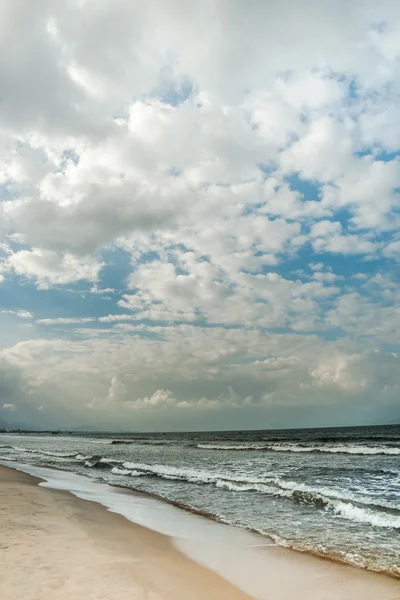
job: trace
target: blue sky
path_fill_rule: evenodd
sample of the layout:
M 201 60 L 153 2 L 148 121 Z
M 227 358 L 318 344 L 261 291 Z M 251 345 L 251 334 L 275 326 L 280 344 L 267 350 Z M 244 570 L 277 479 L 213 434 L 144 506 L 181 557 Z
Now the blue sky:
M 0 52 L 0 73 L 3 83 L 0 126 L 0 420 L 35 425 L 149 430 L 309 426 L 399 422 L 400 330 L 400 115 L 397 104 L 400 91 L 400 9 L 391 2 L 318 3 L 307 17 L 295 1 L 278 7 L 262 1 L 222 3 L 207 0 L 187 15 L 179 0 L 147 6 L 125 1 L 101 4 L 72 2 L 71 8 L 42 6 L 36 10 L 7 4 L 0 28 L 27 41 L 19 51 Z M 21 32 L 27 18 L 32 28 Z

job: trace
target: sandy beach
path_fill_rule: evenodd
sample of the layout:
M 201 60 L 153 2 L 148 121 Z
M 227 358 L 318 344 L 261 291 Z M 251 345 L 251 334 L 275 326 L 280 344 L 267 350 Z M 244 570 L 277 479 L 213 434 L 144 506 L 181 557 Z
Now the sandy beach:
M 197 545 L 192 540 L 172 538 L 127 520 L 122 516 L 108 511 L 99 504 L 80 499 L 67 492 L 39 487 L 40 480 L 10 468 L 0 467 L 0 506 L 1 510 L 0 549 L 0 597 L 4 600 L 30 600 L 78 598 L 92 599 L 173 600 L 243 600 L 252 598 L 281 600 L 291 598 L 313 600 L 399 600 L 400 582 L 394 579 L 277 547 L 242 547 L 235 528 L 226 527 L 226 543 L 219 534 L 218 544 L 203 541 Z

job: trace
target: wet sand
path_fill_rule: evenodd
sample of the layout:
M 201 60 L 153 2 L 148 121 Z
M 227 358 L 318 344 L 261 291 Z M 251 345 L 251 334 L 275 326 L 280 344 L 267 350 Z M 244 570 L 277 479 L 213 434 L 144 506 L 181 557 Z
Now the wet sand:
M 400 600 L 400 581 L 376 574 L 277 547 L 257 547 L 257 542 L 266 543 L 262 536 L 244 537 L 246 533 L 231 527 L 218 529 L 218 539 L 213 539 L 212 528 L 209 539 L 172 538 L 132 522 L 94 502 L 79 499 L 67 492 L 39 487 L 37 478 L 0 465 L 0 599 L 5 600 L 64 600 L 68 599 L 107 600 L 240 600 L 255 598 L 259 600 L 306 600 Z

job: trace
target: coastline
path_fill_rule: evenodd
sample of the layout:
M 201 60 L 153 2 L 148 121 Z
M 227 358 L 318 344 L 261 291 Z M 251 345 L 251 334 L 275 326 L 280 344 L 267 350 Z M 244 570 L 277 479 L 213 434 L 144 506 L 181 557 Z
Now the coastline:
M 113 486 L 132 493 L 136 496 L 140 496 L 153 499 L 189 513 L 211 521 L 217 524 L 232 527 L 239 528 L 260 537 L 258 547 L 269 547 L 278 546 L 293 552 L 304 554 L 320 559 L 346 566 L 364 570 L 386 576 L 396 580 L 400 583 L 400 577 L 398 573 L 393 571 L 376 570 L 363 564 L 358 564 L 356 560 L 345 560 L 342 556 L 332 554 L 322 550 L 318 551 L 311 547 L 297 546 L 279 538 L 270 532 L 260 531 L 229 522 L 215 516 L 215 514 L 163 497 L 154 493 L 148 492 L 132 487 L 128 488 L 117 483 Z
M 197 600 L 201 598 L 243 600 L 254 597 L 258 600 L 295 598 L 311 600 L 371 600 L 377 597 L 383 600 L 397 600 L 400 592 L 400 582 L 387 576 L 333 562 L 266 543 L 266 538 L 229 526 L 216 523 L 171 506 L 167 512 L 162 502 L 120 490 L 120 497 L 130 508 L 134 505 L 139 512 L 128 519 L 96 501 L 90 502 L 65 491 L 43 488 L 51 486 L 8 465 L 0 467 L 0 490 L 3 516 L 8 528 L 0 547 L 0 557 L 4 570 L 0 585 L 0 595 L 6 600 L 53 597 L 61 600 L 68 597 L 111 598 L 117 593 L 119 598 L 189 599 Z M 18 576 L 23 571 L 29 576 L 21 582 Z
M 304 447 L 314 447 L 316 439 L 323 443 L 319 430 L 310 442 L 310 434 L 291 442 L 297 449 L 289 448 L 286 439 L 278 447 L 284 452 L 263 454 L 251 452 L 243 457 L 232 451 L 198 450 L 192 436 L 185 434 L 176 439 L 157 440 L 152 437 L 138 441 L 130 448 L 120 448 L 120 441 L 95 435 L 88 438 L 36 436 L 0 436 L 1 458 L 6 466 L 20 464 L 22 470 L 49 469 L 48 475 L 54 484 L 54 472 L 83 476 L 77 483 L 77 488 L 85 487 L 88 481 L 109 484 L 113 490 L 118 487 L 168 504 L 188 511 L 214 521 L 259 534 L 280 546 L 400 579 L 400 539 L 398 535 L 400 519 L 395 499 L 399 492 L 398 479 L 391 476 L 398 473 L 398 458 L 376 458 L 376 453 L 384 454 L 392 443 L 392 435 L 372 446 L 364 436 L 361 446 L 356 443 L 360 436 L 358 431 L 352 431 L 350 438 L 339 431 L 340 444 L 336 446 L 337 456 L 329 458 L 327 471 L 327 455 L 317 454 L 311 459 L 304 455 Z M 121 511 L 113 497 L 102 503 L 109 508 L 109 500 L 117 513 Z M 174 538 L 180 531 L 163 530 L 162 524 L 169 520 L 162 518 L 161 531 Z M 253 448 L 253 442 L 262 439 L 252 434 L 246 443 Z M 136 522 L 137 514 L 124 514 L 128 518 Z M 374 428 L 370 435 L 369 442 L 378 435 Z M 63 488 L 70 491 L 72 482 L 68 480 Z M 242 463 L 249 465 L 243 470 Z
M 0 597 L 4 600 L 29 600 L 83 598 L 87 600 L 114 599 L 129 600 L 200 600 L 204 598 L 228 600 L 250 600 L 250 597 L 217 575 L 192 561 L 172 546 L 168 537 L 127 521 L 124 517 L 107 511 L 99 503 L 82 500 L 66 492 L 39 487 L 40 479 L 1 465 L 0 470 L 0 493 L 3 522 L 0 549 L 2 572 L 0 578 Z

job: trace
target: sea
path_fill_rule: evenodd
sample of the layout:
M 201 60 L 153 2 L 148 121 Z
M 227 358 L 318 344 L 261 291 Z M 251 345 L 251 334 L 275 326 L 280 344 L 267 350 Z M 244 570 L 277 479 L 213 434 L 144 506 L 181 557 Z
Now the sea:
M 14 462 L 72 472 L 100 482 L 141 492 L 214 520 L 258 532 L 282 546 L 400 577 L 400 425 L 391 426 L 294 430 L 137 434 L 76 433 L 70 434 L 0 434 L 0 460 L 10 465 Z

